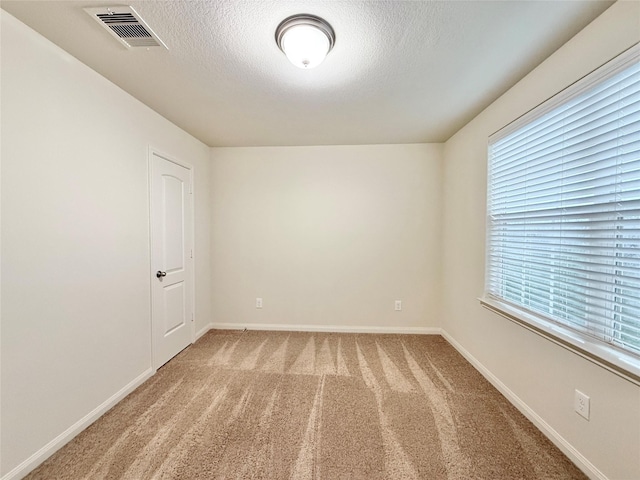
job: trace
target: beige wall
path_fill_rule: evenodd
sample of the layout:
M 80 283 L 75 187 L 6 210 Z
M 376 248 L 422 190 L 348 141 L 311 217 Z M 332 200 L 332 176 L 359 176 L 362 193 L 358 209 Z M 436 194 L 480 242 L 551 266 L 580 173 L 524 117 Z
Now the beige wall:
M 209 257 L 209 149 L 3 11 L 1 16 L 2 198 L 1 413 L 2 436 L 1 475 L 20 476 L 99 413 L 101 406 L 151 372 L 149 217 L 147 156 L 149 146 L 195 166 L 196 270 L 196 313 L 200 328 L 208 324 L 210 314 Z
M 214 324 L 229 326 L 387 331 L 422 331 L 439 326 L 438 312 L 440 267 L 441 159 L 442 145 L 382 145 L 376 146 L 280 147 L 254 148 L 212 148 L 212 295 Z M 255 297 L 264 298 L 264 308 L 255 309 Z M 402 300 L 402 312 L 394 312 L 395 299 Z
M 595 477 L 600 473 L 611 479 L 640 479 L 640 388 L 556 345 L 482 308 L 477 299 L 483 292 L 485 240 L 486 156 L 487 136 L 640 40 L 640 2 L 618 2 L 449 140 L 445 146 L 443 247 L 443 328 L 464 349 L 477 360 L 505 391 L 520 399 L 521 405 L 549 434 L 565 441 L 565 451 L 591 469 L 590 474 Z M 588 422 L 573 411 L 573 397 L 575 388 L 591 396 L 591 418 Z

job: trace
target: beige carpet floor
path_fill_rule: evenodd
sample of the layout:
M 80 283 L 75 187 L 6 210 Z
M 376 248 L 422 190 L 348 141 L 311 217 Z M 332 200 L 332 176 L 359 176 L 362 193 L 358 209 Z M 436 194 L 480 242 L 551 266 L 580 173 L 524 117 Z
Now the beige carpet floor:
M 211 331 L 159 370 L 156 374 L 33 472 L 28 479 L 469 479 L 560 479 L 587 478 L 440 336 Z

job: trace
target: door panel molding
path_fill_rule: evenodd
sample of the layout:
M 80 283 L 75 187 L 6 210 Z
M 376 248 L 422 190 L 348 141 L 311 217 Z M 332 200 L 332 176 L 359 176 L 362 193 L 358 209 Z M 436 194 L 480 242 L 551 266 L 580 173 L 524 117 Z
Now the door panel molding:
M 194 167 L 190 164 L 177 159 L 150 146 L 148 150 L 149 231 L 150 251 L 149 265 L 150 287 L 150 305 L 151 309 L 149 354 L 152 367 L 155 372 L 163 364 L 170 359 L 164 358 L 159 343 L 161 336 L 166 338 L 170 334 L 181 327 L 181 323 L 177 323 L 167 333 L 165 316 L 158 311 L 160 305 L 165 304 L 166 298 L 156 298 L 160 291 L 158 287 L 160 282 L 164 282 L 166 277 L 158 278 L 156 273 L 162 269 L 170 278 L 174 275 L 176 284 L 181 283 L 184 290 L 184 322 L 188 331 L 189 345 L 195 341 L 195 218 L 193 181 L 194 177 Z M 185 216 L 183 224 L 184 228 L 182 243 L 184 254 L 183 268 L 177 268 L 173 264 L 170 269 L 164 270 L 164 259 L 160 262 L 157 257 L 159 249 L 158 242 L 164 241 L 164 232 L 158 231 L 158 227 L 153 224 L 157 221 L 159 212 L 155 210 L 160 206 L 154 203 L 154 177 L 160 165 L 165 165 L 169 170 L 172 164 L 188 170 L 188 179 L 185 183 L 184 199 Z M 179 175 L 165 174 L 183 182 Z

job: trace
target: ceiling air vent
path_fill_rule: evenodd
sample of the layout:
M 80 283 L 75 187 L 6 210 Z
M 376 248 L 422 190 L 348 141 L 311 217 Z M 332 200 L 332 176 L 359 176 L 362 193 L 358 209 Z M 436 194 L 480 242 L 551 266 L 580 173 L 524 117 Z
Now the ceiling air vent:
M 137 48 L 162 47 L 167 48 L 163 41 L 157 36 L 132 7 L 128 6 L 112 6 L 114 7 L 86 8 L 84 10 L 98 22 L 123 44 L 128 48 Z

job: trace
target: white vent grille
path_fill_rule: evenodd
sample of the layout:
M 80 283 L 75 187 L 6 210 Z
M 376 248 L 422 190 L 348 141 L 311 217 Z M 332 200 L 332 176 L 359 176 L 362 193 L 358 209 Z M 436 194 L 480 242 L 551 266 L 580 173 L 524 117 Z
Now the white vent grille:
M 132 7 L 128 6 L 116 6 L 112 7 L 88 8 L 83 9 L 124 45 L 128 48 L 133 48 L 142 47 L 146 48 L 153 47 L 167 47 Z

